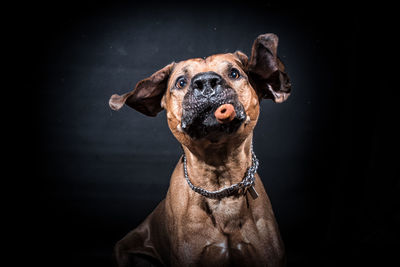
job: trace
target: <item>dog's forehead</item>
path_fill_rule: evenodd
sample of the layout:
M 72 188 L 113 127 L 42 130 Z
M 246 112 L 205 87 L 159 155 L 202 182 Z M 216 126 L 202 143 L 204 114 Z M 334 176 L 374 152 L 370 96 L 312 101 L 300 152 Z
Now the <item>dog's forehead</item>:
M 179 75 L 193 75 L 197 73 L 204 72 L 213 71 L 218 73 L 219 72 L 226 69 L 227 66 L 231 66 L 240 67 L 241 63 L 239 59 L 233 54 L 228 53 L 226 54 L 218 54 L 210 56 L 206 58 L 195 58 L 182 61 L 178 62 L 174 67 L 173 76 Z

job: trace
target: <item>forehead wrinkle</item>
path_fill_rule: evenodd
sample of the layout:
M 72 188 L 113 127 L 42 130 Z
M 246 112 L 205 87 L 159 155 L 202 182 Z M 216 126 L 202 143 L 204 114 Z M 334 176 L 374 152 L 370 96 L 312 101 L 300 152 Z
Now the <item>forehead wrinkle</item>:
M 188 70 L 188 66 L 184 66 L 182 69 L 183 74 L 186 76 L 187 76 L 189 71 Z
M 222 63 L 227 65 L 227 66 L 231 67 L 235 65 L 242 67 L 242 64 L 241 66 L 240 61 L 233 57 L 230 57 L 229 54 L 223 54 L 222 56 L 216 57 L 211 58 L 211 61 L 217 61 L 217 64 L 219 60 L 221 64 Z
M 234 62 L 226 61 L 228 60 L 224 60 L 222 61 L 213 67 L 216 68 L 217 68 L 218 71 L 224 71 L 224 70 L 232 68 L 235 65 Z
M 187 61 L 182 61 L 178 63 L 169 79 L 169 87 L 172 87 L 173 84 L 177 78 L 183 75 L 187 77 L 190 77 L 191 72 L 193 72 L 193 67 L 199 64 L 199 60 L 195 59 L 191 59 Z M 182 65 L 182 67 L 179 66 Z
M 235 58 L 234 60 L 237 65 L 241 68 L 243 69 L 244 68 L 243 64 L 239 59 Z
M 238 59 L 235 58 L 231 61 L 223 61 L 231 68 L 236 65 L 236 67 L 242 68 L 243 70 L 243 65 L 241 61 Z
M 229 67 L 227 68 L 232 68 L 233 66 L 233 64 L 232 63 L 228 61 L 224 61 L 224 63 Z
M 185 64 L 182 68 L 178 68 L 180 67 L 175 68 L 175 70 L 172 74 L 170 78 L 170 79 L 175 80 L 175 79 L 183 74 L 185 76 L 187 76 L 189 72 L 189 67 L 187 63 L 186 66 Z

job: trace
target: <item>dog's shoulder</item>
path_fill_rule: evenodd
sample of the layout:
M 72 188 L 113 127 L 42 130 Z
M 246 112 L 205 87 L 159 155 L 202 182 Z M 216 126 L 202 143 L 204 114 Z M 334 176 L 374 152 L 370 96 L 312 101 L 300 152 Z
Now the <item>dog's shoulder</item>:
M 169 254 L 162 250 L 165 248 L 166 238 L 168 238 L 165 233 L 164 224 L 160 223 L 160 219 L 163 215 L 165 208 L 165 200 L 163 200 L 149 216 L 137 227 L 120 240 L 115 246 L 114 251 L 118 266 L 162 266 L 165 258 L 165 254 Z

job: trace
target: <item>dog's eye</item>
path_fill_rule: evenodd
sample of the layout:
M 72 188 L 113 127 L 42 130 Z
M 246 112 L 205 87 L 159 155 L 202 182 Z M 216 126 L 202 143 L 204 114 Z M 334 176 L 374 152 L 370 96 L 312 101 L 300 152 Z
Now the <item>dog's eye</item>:
M 238 79 L 240 77 L 240 73 L 237 69 L 233 68 L 232 68 L 230 72 L 229 76 L 234 79 Z
M 186 79 L 183 77 L 179 77 L 176 82 L 175 86 L 179 89 L 181 89 L 185 87 L 187 83 Z

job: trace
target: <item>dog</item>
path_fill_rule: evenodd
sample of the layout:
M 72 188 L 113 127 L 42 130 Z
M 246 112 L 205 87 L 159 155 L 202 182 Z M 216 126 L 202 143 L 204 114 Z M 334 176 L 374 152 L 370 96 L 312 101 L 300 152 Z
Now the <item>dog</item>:
M 258 161 L 252 148 L 253 130 L 258 120 L 261 99 L 271 99 L 278 104 L 285 101 L 291 93 L 291 84 L 283 63 L 277 55 L 278 38 L 274 33 L 258 35 L 253 44 L 250 58 L 240 51 L 229 53 L 212 55 L 206 58 L 195 58 L 167 65 L 147 78 L 139 82 L 132 91 L 122 95 L 112 94 L 108 105 L 114 110 L 118 110 L 125 104 L 148 116 L 155 116 L 165 108 L 169 129 L 182 146 L 183 154 L 171 177 L 170 184 L 166 197 L 144 221 L 115 245 L 115 255 L 118 266 L 139 266 L 143 263 L 152 266 L 283 266 L 285 262 L 284 247 L 269 199 L 257 173 Z

